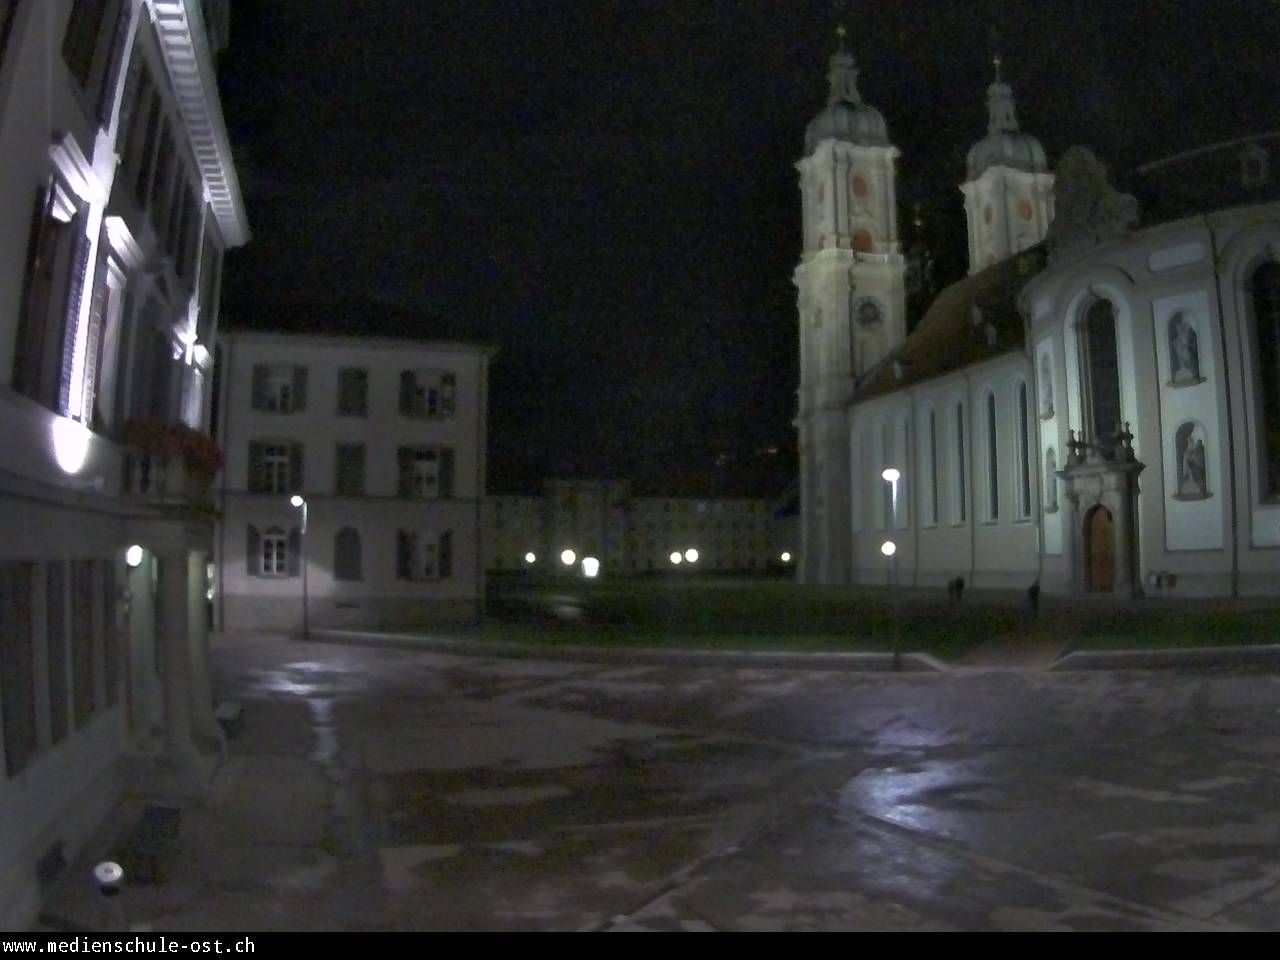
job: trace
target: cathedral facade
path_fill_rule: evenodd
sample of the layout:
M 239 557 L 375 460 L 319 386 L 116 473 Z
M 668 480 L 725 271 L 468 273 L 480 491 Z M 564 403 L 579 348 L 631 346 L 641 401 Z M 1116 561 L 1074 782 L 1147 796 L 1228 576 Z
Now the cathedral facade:
M 1212 145 L 1139 168 L 1132 179 L 1141 200 L 1112 188 L 1102 164 L 1087 149 L 1071 148 L 1052 170 L 1040 142 L 1019 129 L 1012 89 L 998 74 L 988 90 L 989 131 L 969 152 L 962 192 L 968 225 L 969 275 L 943 290 L 909 334 L 905 321 L 904 268 L 897 233 L 894 149 L 883 116 L 861 99 L 853 57 L 842 48 L 831 58 L 829 104 L 808 126 L 804 158 L 797 164 L 804 207 L 804 249 L 796 272 L 801 350 L 798 426 L 801 456 L 801 582 L 815 584 L 886 583 L 938 587 L 961 577 L 972 587 L 1116 595 L 1232 596 L 1280 593 L 1274 571 L 1280 563 L 1280 210 L 1272 161 L 1280 147 L 1278 134 Z

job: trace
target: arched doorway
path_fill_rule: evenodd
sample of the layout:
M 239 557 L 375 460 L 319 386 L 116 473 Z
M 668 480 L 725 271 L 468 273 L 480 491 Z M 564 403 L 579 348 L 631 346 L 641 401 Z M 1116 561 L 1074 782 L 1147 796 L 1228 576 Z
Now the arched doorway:
M 1085 544 L 1087 585 L 1090 592 L 1113 592 L 1115 580 L 1115 534 L 1112 514 L 1105 506 L 1097 505 L 1085 517 Z

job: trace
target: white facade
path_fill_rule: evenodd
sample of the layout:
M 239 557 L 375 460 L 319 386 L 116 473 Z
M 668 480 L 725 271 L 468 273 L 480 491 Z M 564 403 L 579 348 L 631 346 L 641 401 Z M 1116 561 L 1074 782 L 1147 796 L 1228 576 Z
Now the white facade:
M 968 586 L 1134 596 L 1145 592 L 1193 596 L 1275 595 L 1280 544 L 1280 213 L 1270 162 L 1280 136 L 1270 135 L 1202 148 L 1137 171 L 1153 202 L 1156 225 L 1137 230 L 1138 203 L 1112 190 L 1097 159 L 1079 147 L 1065 153 L 1054 179 L 1037 140 L 1017 130 L 1011 90 L 997 78 L 989 91 L 990 132 L 971 152 L 964 192 L 969 223 L 970 276 L 943 291 L 914 332 L 864 368 L 851 324 L 824 333 L 812 303 L 810 232 L 797 276 L 802 350 L 800 396 L 802 581 L 813 583 L 887 583 L 940 586 L 962 577 Z M 844 130 L 820 120 L 809 128 L 801 183 L 814 161 L 851 149 Z M 847 296 L 883 292 L 879 280 L 855 281 Z M 895 486 L 881 478 L 888 467 L 901 474 Z M 891 562 L 880 549 L 887 539 L 896 545 Z M 814 144 L 814 126 L 831 137 Z M 813 216 L 806 186 L 805 223 Z
M 603 574 L 640 574 L 679 568 L 695 572 L 761 572 L 781 564 L 781 552 L 794 552 L 790 533 L 774 531 L 772 504 L 761 498 L 685 498 L 633 496 L 629 481 L 548 480 L 541 497 L 493 495 L 487 498 L 485 514 L 486 568 L 493 572 L 519 570 L 578 574 L 583 557 L 600 559 Z M 560 558 L 565 551 L 573 551 L 574 563 L 566 566 Z M 688 550 L 697 551 L 693 564 L 684 559 Z M 672 553 L 681 555 L 681 564 L 671 563 Z
M 217 535 L 216 619 L 223 630 L 302 628 L 304 568 L 308 626 L 381 626 L 477 616 L 484 589 L 480 537 L 485 471 L 488 366 L 494 349 L 471 344 L 237 332 L 224 337 L 220 346 L 220 398 L 218 436 L 227 454 L 220 490 L 223 518 Z M 302 530 L 302 510 L 290 504 L 294 494 L 305 498 L 308 528 Z
M 0 477 L 0 763 L 0 928 L 22 927 L 34 918 L 44 883 L 72 859 L 127 786 L 165 793 L 197 788 L 220 739 L 209 697 L 204 601 L 213 512 L 202 478 L 216 470 L 216 452 L 204 429 L 223 251 L 246 241 L 248 232 L 219 105 L 206 10 L 225 28 L 227 3 L 186 0 L 119 0 L 97 4 L 44 0 L 0 5 L 0 444 L 7 453 Z M 136 566 L 126 565 L 126 550 L 135 545 Z

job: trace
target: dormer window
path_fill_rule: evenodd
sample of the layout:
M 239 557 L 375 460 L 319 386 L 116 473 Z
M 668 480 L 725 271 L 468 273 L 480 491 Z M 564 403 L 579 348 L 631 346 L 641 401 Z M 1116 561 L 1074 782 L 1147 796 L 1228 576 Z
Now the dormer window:
M 1270 179 L 1270 156 L 1267 150 L 1255 142 L 1247 146 L 1240 152 L 1239 157 L 1241 165 L 1241 177 L 1242 185 L 1246 188 L 1254 188 L 1267 184 Z

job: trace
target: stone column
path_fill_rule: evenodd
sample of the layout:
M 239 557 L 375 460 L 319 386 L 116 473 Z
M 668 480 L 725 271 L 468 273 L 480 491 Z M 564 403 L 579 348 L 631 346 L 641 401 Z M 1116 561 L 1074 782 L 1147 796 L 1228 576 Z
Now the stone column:
M 189 555 L 188 594 L 188 633 L 190 673 L 190 706 L 193 731 L 203 744 L 216 745 L 220 751 L 223 744 L 223 735 L 214 715 L 209 665 L 207 606 L 207 551 L 194 551 Z
M 164 552 L 158 556 L 157 641 L 162 650 L 164 718 L 166 745 L 172 759 L 182 761 L 194 755 L 195 751 L 191 735 L 191 662 L 188 637 L 189 558 L 187 552 Z

